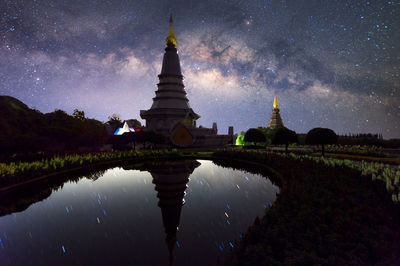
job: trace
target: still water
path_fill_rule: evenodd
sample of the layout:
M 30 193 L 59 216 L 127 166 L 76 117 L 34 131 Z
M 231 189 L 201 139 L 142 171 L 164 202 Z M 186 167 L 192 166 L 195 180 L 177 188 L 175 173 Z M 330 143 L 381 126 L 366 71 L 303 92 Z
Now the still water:
M 108 169 L 96 175 L 83 177 L 74 182 L 66 182 L 63 187 L 53 192 L 45 199 L 30 205 L 25 211 L 0 216 L 0 265 L 170 265 L 215 265 L 219 258 L 230 249 L 253 222 L 257 216 L 261 217 L 274 201 L 279 188 L 272 184 L 270 180 L 262 176 L 218 166 L 210 161 L 185 160 L 151 165 Z

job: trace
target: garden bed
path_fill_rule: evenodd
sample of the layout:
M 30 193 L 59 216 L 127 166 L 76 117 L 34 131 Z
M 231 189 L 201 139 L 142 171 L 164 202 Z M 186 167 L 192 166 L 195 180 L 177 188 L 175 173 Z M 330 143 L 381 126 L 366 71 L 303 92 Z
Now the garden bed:
M 302 155 L 288 155 L 276 153 L 220 151 L 214 154 L 215 158 L 230 160 L 244 160 L 266 164 L 279 171 L 285 180 L 285 185 L 278 196 L 277 200 L 260 221 L 256 219 L 255 223 L 244 236 L 235 246 L 231 254 L 225 261 L 225 265 L 269 265 L 298 264 L 303 265 L 314 264 L 335 265 L 348 264 L 366 265 L 379 263 L 392 265 L 400 262 L 398 250 L 400 250 L 400 226 L 399 205 L 392 201 L 392 191 L 398 191 L 398 187 L 393 187 L 396 179 L 396 171 L 393 177 L 386 167 L 379 164 L 358 163 L 347 160 L 328 159 Z M 390 180 L 385 185 L 384 179 Z M 377 179 L 376 174 L 382 177 Z

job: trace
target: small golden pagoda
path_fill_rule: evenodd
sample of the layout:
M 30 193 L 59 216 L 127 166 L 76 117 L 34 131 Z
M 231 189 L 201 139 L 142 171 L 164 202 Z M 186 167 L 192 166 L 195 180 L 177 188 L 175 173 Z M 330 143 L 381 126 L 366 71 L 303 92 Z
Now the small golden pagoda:
M 278 103 L 276 95 L 275 95 L 273 104 L 273 108 L 272 113 L 268 126 L 268 128 L 280 127 L 284 127 L 281 117 L 279 113 Z

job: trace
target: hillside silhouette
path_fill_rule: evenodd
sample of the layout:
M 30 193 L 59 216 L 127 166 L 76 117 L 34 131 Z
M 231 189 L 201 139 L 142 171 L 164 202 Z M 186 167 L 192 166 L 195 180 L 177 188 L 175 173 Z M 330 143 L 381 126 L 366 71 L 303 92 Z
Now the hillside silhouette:
M 39 151 L 48 152 L 62 152 L 67 151 L 90 150 L 96 149 L 104 142 L 105 136 L 104 125 L 101 121 L 85 118 L 83 111 L 76 110 L 77 112 L 73 115 L 69 115 L 60 109 L 53 112 L 44 114 L 37 110 L 29 108 L 27 105 L 15 98 L 8 96 L 0 96 L 0 153 L 4 155 L 17 152 L 35 152 Z

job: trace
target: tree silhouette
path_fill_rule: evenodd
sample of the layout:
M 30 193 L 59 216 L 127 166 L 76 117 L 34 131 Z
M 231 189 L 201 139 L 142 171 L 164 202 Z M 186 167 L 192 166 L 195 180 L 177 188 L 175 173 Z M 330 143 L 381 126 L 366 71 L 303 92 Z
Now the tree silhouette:
M 77 119 L 81 120 L 85 120 L 85 115 L 84 111 L 81 111 L 77 109 L 76 108 L 73 112 L 73 115 L 72 116 Z
M 119 114 L 113 114 L 107 118 L 110 120 L 106 123 L 110 124 L 113 129 L 114 130 L 115 130 L 120 127 L 122 127 L 122 122 Z
M 306 144 L 309 144 L 313 145 L 318 144 L 322 145 L 322 156 L 324 156 L 324 145 L 327 144 L 337 144 L 338 140 L 338 138 L 336 134 L 333 130 L 326 128 L 314 128 L 309 131 L 306 136 Z
M 119 114 L 114 113 L 113 115 L 112 113 L 112 115 L 108 117 L 109 121 L 117 121 L 122 122 Z
M 244 142 L 249 142 L 254 144 L 255 145 L 265 142 L 266 142 L 266 138 L 264 134 L 261 130 L 254 128 L 250 128 L 246 133 L 244 137 Z
M 287 153 L 288 151 L 288 145 L 291 143 L 297 143 L 298 141 L 296 132 L 289 129 L 285 127 L 279 127 L 274 133 L 274 134 L 272 137 L 272 144 L 285 144 L 285 149 Z
M 130 119 L 125 121 L 128 122 L 129 125 L 135 128 L 140 127 L 142 126 L 140 121 L 139 121 L 136 119 Z

